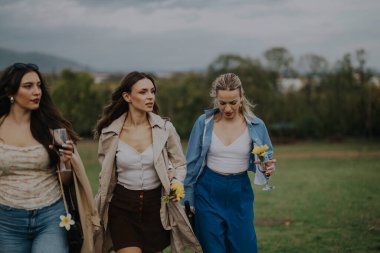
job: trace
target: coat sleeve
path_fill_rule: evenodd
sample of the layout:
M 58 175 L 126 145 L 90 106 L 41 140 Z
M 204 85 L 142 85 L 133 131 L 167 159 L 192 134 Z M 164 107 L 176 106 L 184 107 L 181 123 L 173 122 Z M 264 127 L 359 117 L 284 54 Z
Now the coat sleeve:
M 95 231 L 99 230 L 100 226 L 100 220 L 96 209 L 95 208 L 93 200 L 93 195 L 90 183 L 87 176 L 84 166 L 79 154 L 75 147 L 71 162 L 74 173 L 74 182 L 77 201 L 79 214 L 80 214 L 80 219 L 83 231 L 83 235 L 84 239 L 82 247 L 81 252 L 94 252 L 94 243 L 93 238 Z
M 272 143 L 270 139 L 269 134 L 264 122 L 262 121 L 260 125 L 257 127 L 258 135 L 260 138 L 261 145 L 268 145 L 269 149 L 267 151 L 268 155 L 267 155 L 266 159 L 272 159 L 273 157 L 273 148 Z M 250 162 L 250 167 L 253 167 L 252 171 L 256 172 L 255 173 L 254 184 L 261 185 L 265 184 L 266 180 L 265 175 L 261 172 L 259 164 L 255 164 L 254 162 L 257 158 L 256 156 L 251 153 Z
M 103 135 L 100 135 L 98 143 L 98 160 L 100 164 L 100 168 L 102 169 L 103 159 L 104 161 L 105 155 L 105 154 L 102 143 L 103 143 Z M 101 197 L 100 190 L 101 190 L 100 188 L 101 174 L 102 176 L 101 170 L 98 177 L 98 185 L 99 183 L 98 191 L 94 198 L 95 207 L 96 207 L 99 214 L 100 216 L 101 214 L 101 202 L 100 195 Z
M 103 135 L 100 135 L 98 145 L 98 160 L 100 164 L 101 165 L 102 165 L 105 155 L 105 154 L 102 143 L 103 143 Z
M 167 129 L 169 133 L 169 134 L 167 142 L 167 147 L 168 157 L 175 170 L 173 180 L 183 184 L 184 179 L 186 174 L 186 160 L 183 153 L 182 146 L 179 135 L 177 133 L 175 128 L 171 122 L 167 122 Z
M 267 152 L 268 152 L 268 158 L 271 159 L 273 158 L 273 148 L 271 140 L 269 136 L 269 135 L 268 131 L 264 122 L 263 122 L 261 126 L 261 129 L 262 143 L 268 145 L 269 148 Z
M 205 115 L 203 115 L 198 118 L 193 127 L 190 136 L 187 148 L 186 156 L 187 166 L 187 172 L 185 180 L 185 197 L 182 203 L 185 203 L 185 201 L 189 201 L 190 205 L 193 206 L 194 204 L 194 187 L 196 180 L 198 174 L 200 169 L 200 161 L 202 149 L 202 143 L 204 124 Z

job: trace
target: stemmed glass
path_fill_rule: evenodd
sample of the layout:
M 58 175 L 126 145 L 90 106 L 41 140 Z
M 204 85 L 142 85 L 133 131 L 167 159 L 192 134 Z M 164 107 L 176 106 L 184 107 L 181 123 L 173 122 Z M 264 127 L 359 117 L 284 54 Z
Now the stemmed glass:
M 66 143 L 67 140 L 69 140 L 67 132 L 65 128 L 61 128 L 57 129 L 54 129 L 53 132 L 53 144 L 54 148 L 60 156 L 62 155 L 59 150 L 62 149 L 64 149 L 62 145 Z M 66 167 L 64 162 L 60 161 L 60 171 L 68 171 L 68 169 Z
M 261 189 L 264 191 L 269 191 L 274 189 L 276 187 L 274 186 L 269 185 L 269 182 L 270 178 L 273 173 L 272 171 L 272 174 L 266 174 L 265 164 L 268 160 L 268 159 L 265 155 L 264 161 L 261 161 L 259 167 L 260 172 L 262 172 L 266 180 L 266 182 L 263 188 Z

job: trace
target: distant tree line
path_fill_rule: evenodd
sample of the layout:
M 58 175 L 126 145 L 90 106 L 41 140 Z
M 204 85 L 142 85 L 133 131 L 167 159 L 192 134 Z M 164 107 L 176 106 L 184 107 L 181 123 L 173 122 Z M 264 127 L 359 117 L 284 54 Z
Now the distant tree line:
M 376 73 L 366 66 L 367 53 L 363 50 L 357 50 L 354 55 L 346 54 L 331 67 L 326 59 L 321 56 L 312 54 L 302 56 L 297 62 L 287 49 L 280 47 L 269 49 L 263 53 L 264 63 L 258 59 L 236 55 L 220 55 L 210 64 L 205 72 L 193 72 L 175 73 L 166 77 L 156 76 L 158 88 L 157 98 L 162 115 L 170 117 L 181 137 L 186 140 L 190 133 L 193 123 L 203 110 L 212 107 L 212 102 L 209 96 L 209 92 L 212 82 L 218 75 L 228 72 L 236 73 L 241 78 L 247 96 L 255 106 L 254 113 L 264 120 L 274 139 L 281 141 L 290 141 L 296 138 L 328 138 L 336 140 L 340 140 L 346 137 L 380 137 L 380 85 L 372 80 Z M 84 137 L 92 137 L 92 131 L 104 105 L 108 102 L 112 91 L 117 85 L 122 76 L 114 75 L 100 84 L 95 84 L 94 80 L 89 73 L 64 70 L 58 75 L 52 75 L 48 76 L 51 92 L 56 103 L 67 118 L 71 120 L 76 130 Z M 281 80 L 285 78 L 301 78 L 304 84 L 301 89 L 292 89 L 284 91 L 281 87 Z

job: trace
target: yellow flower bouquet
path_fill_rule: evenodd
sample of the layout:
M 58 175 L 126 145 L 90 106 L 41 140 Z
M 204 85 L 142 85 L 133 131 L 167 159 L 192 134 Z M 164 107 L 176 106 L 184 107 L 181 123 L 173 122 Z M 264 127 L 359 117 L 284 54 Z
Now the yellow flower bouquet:
M 266 145 L 260 146 L 255 146 L 252 151 L 253 154 L 257 155 L 259 159 L 262 166 L 263 168 L 264 164 L 265 158 L 268 154 L 266 151 L 269 149 L 268 145 L 264 144 Z
M 266 174 L 266 167 L 265 162 L 269 161 L 268 160 L 268 154 L 267 150 L 269 149 L 268 145 L 264 144 L 266 145 L 259 146 L 255 146 L 252 151 L 252 153 L 256 155 L 258 157 L 259 161 L 259 170 L 264 176 L 266 181 L 263 190 L 266 191 L 274 189 L 274 186 L 271 186 L 267 183 L 269 182 L 270 174 Z
M 177 182 L 175 182 L 171 184 L 171 186 L 170 190 L 169 195 L 166 195 L 162 197 L 162 198 L 165 203 L 169 203 L 171 199 L 172 200 L 179 201 L 184 198 L 185 194 L 184 193 L 184 189 L 183 185 Z

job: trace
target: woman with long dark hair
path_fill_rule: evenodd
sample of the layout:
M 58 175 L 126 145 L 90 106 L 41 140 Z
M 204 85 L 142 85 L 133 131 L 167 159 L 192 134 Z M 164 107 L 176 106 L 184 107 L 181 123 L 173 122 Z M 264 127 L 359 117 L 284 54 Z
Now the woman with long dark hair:
M 153 78 L 148 74 L 134 71 L 125 76 L 121 81 L 120 86 L 113 92 L 111 102 L 104 110 L 103 115 L 98 122 L 96 128 L 96 134 L 99 138 L 99 145 L 98 156 L 101 166 L 99 191 L 95 199 L 101 220 L 101 227 L 100 232 L 96 237 L 96 252 L 109 252 L 113 249 L 118 253 L 162 252 L 167 246 L 171 245 L 172 252 L 183 252 L 185 247 L 202 252 L 184 212 L 179 203 L 175 201 L 176 195 L 172 195 L 172 201 L 165 202 L 162 197 L 169 195 L 172 184 L 182 186 L 186 171 L 186 162 L 183 154 L 179 136 L 171 123 L 158 115 L 158 108 L 155 98 L 157 88 Z
M 91 189 L 82 164 L 76 151 L 74 144 L 79 138 L 68 121 L 64 119 L 52 101 L 47 89 L 45 81 L 36 64 L 15 63 L 4 70 L 0 78 L 0 183 L 1 187 L 0 196 L 0 252 L 18 252 L 22 253 L 35 252 L 48 252 L 63 253 L 68 252 L 67 232 L 65 228 L 60 227 L 60 216 L 67 213 L 62 196 L 62 192 L 57 174 L 57 169 L 60 163 L 66 164 L 67 172 L 58 171 L 65 184 L 74 183 L 81 201 L 79 213 L 82 217 L 84 240 L 81 252 L 87 252 L 93 248 L 91 218 L 96 218 L 96 211 L 92 207 Z M 52 130 L 64 127 L 68 133 L 70 140 L 63 144 L 59 151 L 52 148 L 53 138 Z M 89 218 L 83 218 L 86 214 Z

